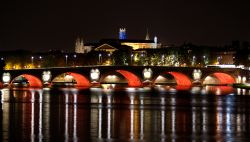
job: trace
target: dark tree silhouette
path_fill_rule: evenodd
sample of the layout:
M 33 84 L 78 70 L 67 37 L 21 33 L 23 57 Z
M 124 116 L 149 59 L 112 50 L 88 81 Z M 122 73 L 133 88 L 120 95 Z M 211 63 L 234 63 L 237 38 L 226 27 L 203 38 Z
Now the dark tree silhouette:
M 2 71 L 4 68 L 6 64 L 4 59 L 2 59 L 4 58 L 0 59 L 0 70 Z

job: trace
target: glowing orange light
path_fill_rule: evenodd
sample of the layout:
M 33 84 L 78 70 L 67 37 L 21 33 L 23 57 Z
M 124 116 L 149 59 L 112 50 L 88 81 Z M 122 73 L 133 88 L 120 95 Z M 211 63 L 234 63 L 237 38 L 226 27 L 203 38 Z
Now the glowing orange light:
M 42 81 L 36 77 L 32 75 L 24 74 L 22 75 L 20 76 L 22 76 L 26 79 L 28 80 L 30 88 L 31 87 L 42 87 Z
M 140 77 L 138 77 L 134 74 L 128 71 L 122 70 L 116 70 L 116 72 L 120 73 L 122 75 L 126 78 L 128 82 L 128 86 L 133 87 L 138 87 L 142 86 L 142 84 L 139 78 Z
M 176 90 L 190 90 L 191 88 L 191 86 L 187 86 L 177 85 L 176 88 Z
M 77 84 L 76 83 L 76 87 L 89 87 L 90 85 L 90 81 L 84 76 L 80 74 L 76 73 L 68 72 L 67 74 L 71 76 L 75 79 Z
M 225 73 L 213 73 L 213 77 L 214 76 L 218 79 L 220 83 L 218 84 L 231 84 L 235 83 L 235 79 L 231 76 Z
M 191 86 L 192 84 L 189 78 L 184 74 L 177 72 L 167 72 L 170 74 L 174 77 L 178 86 Z
M 213 93 L 217 95 L 224 95 L 228 94 L 233 93 L 234 90 L 233 87 L 229 86 L 210 86 L 206 89 L 208 89 L 208 91 Z

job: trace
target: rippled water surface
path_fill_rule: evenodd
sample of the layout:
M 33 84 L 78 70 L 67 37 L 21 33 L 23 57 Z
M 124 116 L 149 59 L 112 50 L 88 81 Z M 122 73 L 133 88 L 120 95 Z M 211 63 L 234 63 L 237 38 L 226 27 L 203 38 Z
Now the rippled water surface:
M 127 88 L 115 90 L 106 88 L 77 89 L 71 89 L 67 88 L 54 90 L 46 89 L 2 89 L 1 108 L 1 137 L 2 141 L 151 141 L 229 141 L 250 141 L 250 94 L 249 90 L 235 89 L 225 86 L 199 88 L 201 87 L 188 88 L 176 88 L 167 87 L 149 88 Z

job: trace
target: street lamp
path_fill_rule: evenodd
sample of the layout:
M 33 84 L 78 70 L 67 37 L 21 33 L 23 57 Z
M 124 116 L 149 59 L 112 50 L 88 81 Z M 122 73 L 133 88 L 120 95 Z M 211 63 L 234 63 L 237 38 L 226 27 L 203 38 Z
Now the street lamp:
M 133 56 L 135 55 L 131 54 L 131 66 L 133 62 Z
M 221 61 L 222 57 L 220 56 L 218 57 L 217 58 L 217 63 L 220 64 L 221 64 Z
M 165 56 L 163 54 L 161 58 L 163 59 L 161 59 L 162 61 L 163 66 L 165 63 Z
M 206 56 L 205 55 L 203 56 L 204 60 L 204 65 L 206 65 Z
M 113 61 L 111 55 L 111 53 L 108 53 L 108 61 L 109 65 L 113 65 Z
M 34 56 L 31 57 L 32 66 L 34 66 Z
M 144 55 L 144 53 L 141 53 L 141 57 L 145 56 Z
M 67 67 L 67 63 L 68 55 L 65 55 L 65 64 Z
M 100 52 L 99 54 L 99 64 L 101 64 L 101 56 L 102 56 Z
M 192 61 L 192 66 L 196 65 L 195 64 L 196 57 L 194 55 Z
M 43 56 L 39 56 L 40 61 L 40 65 L 39 65 L 41 68 L 42 57 Z
M 75 67 L 77 55 L 75 53 L 73 57 L 74 57 L 74 65 Z

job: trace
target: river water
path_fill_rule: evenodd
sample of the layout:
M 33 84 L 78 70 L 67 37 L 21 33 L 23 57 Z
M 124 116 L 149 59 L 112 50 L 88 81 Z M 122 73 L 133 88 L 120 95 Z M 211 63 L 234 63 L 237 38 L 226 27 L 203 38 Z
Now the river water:
M 80 89 L 60 88 L 62 89 L 50 89 L 46 88 L 42 89 L 2 89 L 1 108 L 1 137 L 2 141 L 84 141 L 147 141 L 151 142 L 168 141 L 250 141 L 250 91 L 241 89 L 234 89 L 228 86 L 194 87 L 190 89 L 165 86 L 159 86 L 155 88 L 128 88 L 118 89 L 102 88 Z

